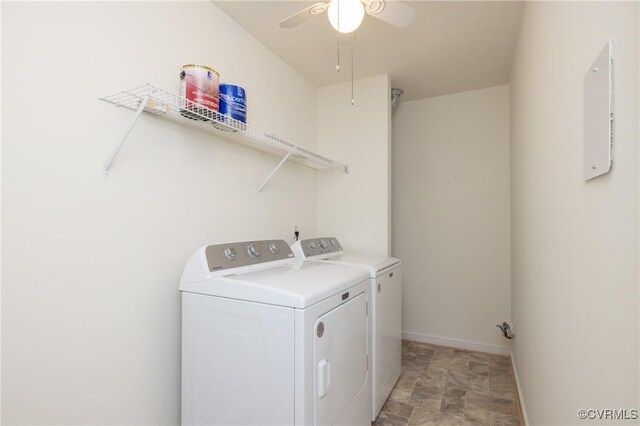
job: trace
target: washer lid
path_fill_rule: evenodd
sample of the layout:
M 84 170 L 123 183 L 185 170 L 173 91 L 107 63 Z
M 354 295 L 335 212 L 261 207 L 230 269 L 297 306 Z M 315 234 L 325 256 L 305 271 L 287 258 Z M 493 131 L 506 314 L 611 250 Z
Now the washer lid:
M 366 269 L 370 273 L 371 277 L 376 277 L 380 272 L 400 264 L 400 260 L 392 257 L 344 252 L 337 238 L 333 237 L 322 237 L 297 241 L 290 247 L 298 260 L 332 262 Z
M 392 257 L 349 253 L 341 253 L 340 255 L 333 257 L 327 257 L 326 262 L 357 267 L 366 269 L 372 277 L 376 276 L 382 271 L 402 264 L 400 260 Z
M 354 285 L 369 279 L 369 273 L 365 270 L 342 265 L 316 262 L 310 262 L 304 263 L 297 262 L 286 264 L 282 263 L 241 271 L 227 270 L 225 275 L 212 276 L 203 281 L 195 282 L 183 282 L 180 286 L 181 291 L 275 305 L 296 308 L 305 308 L 336 294 L 347 290 Z

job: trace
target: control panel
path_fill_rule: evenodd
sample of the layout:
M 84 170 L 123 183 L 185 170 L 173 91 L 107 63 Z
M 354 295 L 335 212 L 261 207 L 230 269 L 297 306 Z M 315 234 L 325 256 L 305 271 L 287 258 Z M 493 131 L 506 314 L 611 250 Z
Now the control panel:
M 214 245 L 206 246 L 205 253 L 208 268 L 210 272 L 252 265 L 279 260 L 293 258 L 294 255 L 289 246 L 284 240 L 264 240 L 262 241 L 252 241 Z
M 319 238 L 300 240 L 300 246 L 304 254 L 304 258 L 308 257 L 344 251 L 338 241 L 335 237 L 328 237 L 326 238 Z

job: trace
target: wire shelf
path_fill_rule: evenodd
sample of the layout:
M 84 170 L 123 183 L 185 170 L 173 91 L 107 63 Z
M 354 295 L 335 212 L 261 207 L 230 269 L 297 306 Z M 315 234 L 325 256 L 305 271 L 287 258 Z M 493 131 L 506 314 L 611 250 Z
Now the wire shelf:
M 141 112 L 186 124 L 211 132 L 220 137 L 237 142 L 269 154 L 285 158 L 276 169 L 287 159 L 318 170 L 327 169 L 337 169 L 348 173 L 348 166 L 322 156 L 286 141 L 281 138 L 226 116 L 164 89 L 154 84 L 148 83 L 142 86 L 100 98 L 101 100 L 138 112 L 131 126 L 105 168 L 106 176 L 112 163 L 138 117 Z

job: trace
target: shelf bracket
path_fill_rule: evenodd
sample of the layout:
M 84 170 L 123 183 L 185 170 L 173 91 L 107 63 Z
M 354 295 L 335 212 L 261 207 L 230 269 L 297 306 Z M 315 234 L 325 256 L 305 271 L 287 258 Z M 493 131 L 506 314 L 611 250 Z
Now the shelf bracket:
M 258 188 L 258 192 L 260 192 L 266 184 L 270 181 L 273 176 L 277 171 L 296 150 L 298 148 L 294 147 L 287 154 L 276 166 L 259 186 Z
M 150 97 L 146 96 L 141 99 L 140 104 L 129 126 L 123 135 L 119 143 L 115 149 L 112 153 L 109 159 L 105 165 L 103 171 L 103 177 L 107 178 L 110 174 L 110 170 L 115 160 L 123 146 L 127 138 L 131 132 L 137 121 L 147 105 Z

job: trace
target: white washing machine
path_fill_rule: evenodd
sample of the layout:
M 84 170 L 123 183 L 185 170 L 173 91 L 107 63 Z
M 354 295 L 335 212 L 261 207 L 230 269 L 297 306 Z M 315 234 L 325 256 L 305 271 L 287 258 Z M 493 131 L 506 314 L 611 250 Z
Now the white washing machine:
M 372 377 L 372 422 L 376 419 L 401 373 L 401 332 L 402 310 L 402 276 L 401 261 L 393 257 L 365 255 L 344 252 L 336 237 L 310 239 L 297 241 L 292 245 L 292 249 L 297 259 L 306 261 L 349 266 L 368 271 L 370 278 L 372 305 L 370 316 L 371 321 L 372 351 L 371 363 Z
M 182 297 L 182 424 L 206 425 L 370 425 L 371 391 L 369 368 L 369 305 L 370 295 L 369 274 L 365 271 L 339 265 L 297 262 L 287 243 L 281 240 L 210 245 L 200 248 L 186 264 L 180 286 Z

